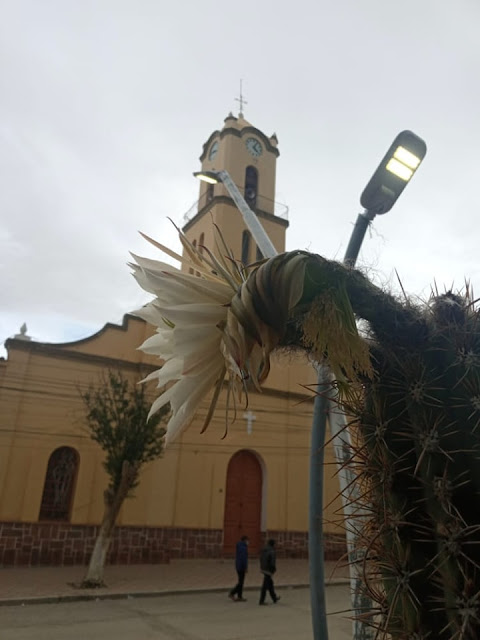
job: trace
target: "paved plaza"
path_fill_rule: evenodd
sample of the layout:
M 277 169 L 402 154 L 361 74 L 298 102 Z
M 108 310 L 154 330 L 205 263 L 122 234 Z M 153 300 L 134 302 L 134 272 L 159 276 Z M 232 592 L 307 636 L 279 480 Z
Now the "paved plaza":
M 175 560 L 166 565 L 107 566 L 105 574 L 106 588 L 92 590 L 79 589 L 78 585 L 85 572 L 85 567 L 38 567 L 0 568 L 0 640 L 171 640 L 292 640 L 311 640 L 310 598 L 307 560 L 280 559 L 275 584 L 281 599 L 278 604 L 259 607 L 258 602 L 261 579 L 257 559 L 252 559 L 246 579 L 245 603 L 233 603 L 226 597 L 236 578 L 232 560 Z M 348 618 L 349 596 L 346 567 L 332 562 L 326 566 L 330 640 L 351 640 L 351 623 Z
M 148 597 L 128 597 L 114 599 L 8 606 L 0 608 L 0 638 L 4 640 L 209 640 L 311 640 L 312 634 L 310 615 L 309 589 L 305 588 L 278 589 L 281 600 L 276 605 L 258 606 L 258 591 L 246 591 L 247 603 L 232 603 L 225 593 L 209 592 Z M 327 604 L 329 612 L 329 640 L 350 640 L 352 633 L 348 613 L 336 613 L 348 608 L 349 593 L 346 585 L 337 584 L 327 587 Z
M 145 565 L 119 565 L 107 566 L 105 573 L 106 588 L 94 590 L 84 590 L 76 587 L 85 574 L 85 567 L 80 566 L 66 567 L 28 567 L 0 568 L 0 605 L 33 601 L 46 601 L 71 600 L 81 598 L 99 598 L 141 594 L 158 594 L 213 590 L 226 590 L 232 587 L 236 579 L 233 559 L 214 559 L 212 560 L 172 560 L 169 564 Z M 308 560 L 279 558 L 275 584 L 284 587 L 309 586 Z M 327 561 L 325 575 L 328 583 L 344 582 L 348 575 L 348 568 L 338 563 Z M 261 578 L 257 559 L 250 560 L 249 571 L 246 577 L 246 587 L 260 588 Z

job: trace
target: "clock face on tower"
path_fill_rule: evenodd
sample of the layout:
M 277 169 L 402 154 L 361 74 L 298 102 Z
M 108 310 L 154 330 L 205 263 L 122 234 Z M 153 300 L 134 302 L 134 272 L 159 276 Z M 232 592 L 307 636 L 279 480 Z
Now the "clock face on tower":
M 208 157 L 208 158 L 210 161 L 214 159 L 217 154 L 218 150 L 218 141 L 215 141 L 212 145 L 209 152 Z
M 262 154 L 263 150 L 262 145 L 256 138 L 250 137 L 248 139 L 247 137 L 245 144 L 248 151 L 253 157 L 258 157 Z

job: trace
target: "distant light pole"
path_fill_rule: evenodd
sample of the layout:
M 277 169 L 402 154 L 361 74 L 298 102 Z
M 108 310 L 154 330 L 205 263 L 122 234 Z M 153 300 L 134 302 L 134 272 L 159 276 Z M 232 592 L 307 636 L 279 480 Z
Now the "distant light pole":
M 326 435 L 326 423 L 328 414 L 332 436 L 332 443 L 339 468 L 339 481 L 343 504 L 349 560 L 353 613 L 360 613 L 369 608 L 362 596 L 360 575 L 355 566 L 357 533 L 353 526 L 353 521 L 359 514 L 355 507 L 355 497 L 359 497 L 355 474 L 347 463 L 351 456 L 351 441 L 344 414 L 339 408 L 331 394 L 331 374 L 326 366 L 320 366 L 318 370 L 318 393 L 315 398 L 311 439 L 309 524 L 309 547 L 312 619 L 314 640 L 328 640 L 328 632 L 326 619 L 323 560 L 324 556 L 323 535 L 323 486 L 324 446 Z M 359 214 L 344 257 L 344 264 L 354 267 L 367 229 L 376 215 L 384 214 L 391 209 L 424 158 L 427 150 L 425 142 L 409 130 L 398 134 L 361 195 L 360 202 L 366 211 Z M 373 637 L 370 628 L 359 621 L 353 620 L 353 640 L 365 640 Z
M 274 256 L 278 253 L 256 215 L 250 208 L 236 185 L 229 174 L 225 169 L 218 171 L 214 171 L 194 172 L 194 176 L 203 181 L 211 184 L 215 184 L 221 182 L 225 187 L 236 205 L 242 216 L 247 227 L 250 231 L 260 251 L 265 258 L 269 258 Z

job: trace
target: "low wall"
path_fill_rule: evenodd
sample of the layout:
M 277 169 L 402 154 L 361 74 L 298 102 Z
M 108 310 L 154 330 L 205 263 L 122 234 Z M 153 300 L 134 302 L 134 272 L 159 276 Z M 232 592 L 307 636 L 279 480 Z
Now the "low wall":
M 274 539 L 276 542 L 276 551 L 278 557 L 291 558 L 308 558 L 308 532 L 294 531 L 276 531 L 270 530 L 261 536 L 265 545 L 268 539 Z M 346 555 L 346 541 L 344 536 L 335 534 L 324 533 L 324 556 L 325 560 L 337 560 Z
M 98 532 L 98 526 L 63 523 L 48 523 L 0 522 L 0 566 L 75 565 L 84 565 L 88 563 Z M 107 564 L 154 564 L 167 563 L 172 559 L 215 558 L 223 557 L 223 531 L 215 529 L 194 529 L 162 527 L 117 526 L 115 530 L 107 560 Z M 308 558 L 308 532 L 291 532 L 270 530 L 261 534 L 264 543 L 271 538 L 276 539 L 277 556 L 288 558 Z M 331 560 L 340 558 L 346 552 L 345 539 L 341 536 L 325 534 L 325 558 Z
M 88 563 L 98 532 L 99 526 L 81 525 L 74 525 L 66 523 L 35 523 L 5 522 L 0 524 L 0 565 L 6 566 L 19 565 L 83 565 Z M 107 560 L 111 564 L 169 563 L 167 548 L 161 529 L 144 527 L 117 527 L 114 531 L 114 535 Z

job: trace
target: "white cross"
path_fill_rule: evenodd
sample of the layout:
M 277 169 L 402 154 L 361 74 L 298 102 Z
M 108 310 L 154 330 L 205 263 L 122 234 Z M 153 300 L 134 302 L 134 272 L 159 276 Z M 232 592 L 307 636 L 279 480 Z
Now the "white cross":
M 243 414 L 244 419 L 248 420 L 247 421 L 247 434 L 249 435 L 252 433 L 253 423 L 256 419 L 256 417 L 253 413 L 253 412 L 249 410 L 249 411 Z
M 242 92 L 242 79 L 240 79 L 240 96 L 239 98 L 235 98 L 235 101 L 238 101 L 240 105 L 239 117 L 243 118 L 243 106 L 247 104 L 247 102 L 244 98 Z

